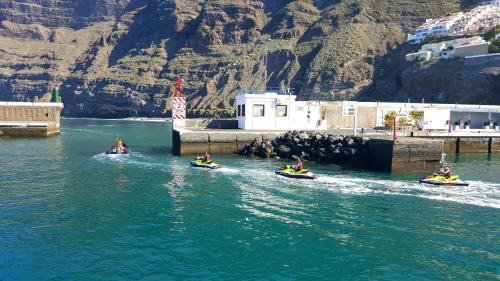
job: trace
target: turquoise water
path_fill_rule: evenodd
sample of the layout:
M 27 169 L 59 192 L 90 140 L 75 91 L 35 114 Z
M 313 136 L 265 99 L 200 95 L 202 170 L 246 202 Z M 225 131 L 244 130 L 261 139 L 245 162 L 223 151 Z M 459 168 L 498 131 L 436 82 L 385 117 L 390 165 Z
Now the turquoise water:
M 171 139 L 168 124 L 123 121 L 63 120 L 62 136 L 45 139 L 0 139 L 0 280 L 498 280 L 500 273 L 500 156 L 464 155 L 448 157 L 452 168 L 471 183 L 471 187 L 447 188 L 426 186 L 416 183 L 416 175 L 395 176 L 310 165 L 321 176 L 316 181 L 296 181 L 275 176 L 272 169 L 283 164 L 279 162 L 227 156 L 215 158 L 226 167 L 216 172 L 189 168 L 189 157 L 175 157 L 170 154 Z M 133 155 L 111 157 L 102 154 L 113 142 L 116 135 L 122 136 L 133 147 Z

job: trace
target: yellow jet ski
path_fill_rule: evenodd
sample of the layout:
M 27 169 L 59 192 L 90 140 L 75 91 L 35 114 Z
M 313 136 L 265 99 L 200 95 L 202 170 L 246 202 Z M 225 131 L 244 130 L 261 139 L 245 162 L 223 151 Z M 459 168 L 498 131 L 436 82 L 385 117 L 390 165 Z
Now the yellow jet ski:
M 212 169 L 218 169 L 222 167 L 221 165 L 215 163 L 211 160 L 207 161 L 203 161 L 203 159 L 202 157 L 198 157 L 196 158 L 190 162 L 193 167 L 207 168 Z
M 469 186 L 469 183 L 463 181 L 459 179 L 459 177 L 455 175 L 453 175 L 448 178 L 441 174 L 433 174 L 421 179 L 420 182 L 421 183 L 436 185 L 443 186 Z
M 316 175 L 311 172 L 307 169 L 303 169 L 299 171 L 295 171 L 294 167 L 288 166 L 284 166 L 286 167 L 283 167 L 279 170 L 275 171 L 275 173 L 282 176 L 291 178 L 304 179 L 316 179 L 317 177 Z

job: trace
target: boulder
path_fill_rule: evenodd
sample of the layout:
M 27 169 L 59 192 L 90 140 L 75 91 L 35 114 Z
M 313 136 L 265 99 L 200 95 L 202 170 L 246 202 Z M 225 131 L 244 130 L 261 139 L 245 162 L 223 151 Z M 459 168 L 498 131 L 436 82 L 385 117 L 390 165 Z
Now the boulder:
M 331 145 L 331 144 L 335 144 L 335 142 L 337 138 L 333 137 L 335 136 L 330 135 L 326 138 L 326 142 Z
M 355 156 L 356 154 L 356 150 L 352 148 L 343 148 L 342 151 L 343 155 L 347 158 L 350 158 Z
M 309 135 L 305 132 L 301 132 L 298 137 L 299 137 L 300 140 L 303 141 L 307 140 L 309 137 Z
M 260 147 L 262 144 L 262 140 L 260 138 L 256 138 L 250 145 L 253 147 Z
M 279 156 L 285 158 L 290 156 L 291 148 L 285 145 L 280 145 L 278 148 L 277 152 Z
M 296 145 L 293 145 L 291 149 L 292 149 L 292 153 L 296 155 L 300 154 L 303 150 L 303 145 L 299 144 L 294 144 Z

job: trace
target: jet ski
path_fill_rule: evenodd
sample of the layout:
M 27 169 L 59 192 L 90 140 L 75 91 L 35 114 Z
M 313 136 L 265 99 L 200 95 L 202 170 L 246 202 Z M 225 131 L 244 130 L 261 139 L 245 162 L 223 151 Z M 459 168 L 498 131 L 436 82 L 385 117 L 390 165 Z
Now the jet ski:
M 463 181 L 459 179 L 459 177 L 455 175 L 453 175 L 448 178 L 441 174 L 436 174 L 436 173 L 421 179 L 420 182 L 421 183 L 436 185 L 441 186 L 469 186 L 469 183 Z
M 221 165 L 215 163 L 211 160 L 207 161 L 203 161 L 202 157 L 198 157 L 196 158 L 190 162 L 193 167 L 205 168 L 214 169 L 218 169 L 222 167 Z
M 284 166 L 286 167 L 283 167 L 279 170 L 275 171 L 275 173 L 281 176 L 292 178 L 303 179 L 316 179 L 317 177 L 316 175 L 312 173 L 309 169 L 303 169 L 299 171 L 295 171 L 294 167 L 288 166 Z
M 118 147 L 114 146 L 110 148 L 111 149 L 105 152 L 107 154 L 130 154 L 131 152 L 131 150 L 129 146 L 127 146 L 126 145 L 125 150 L 123 153 Z

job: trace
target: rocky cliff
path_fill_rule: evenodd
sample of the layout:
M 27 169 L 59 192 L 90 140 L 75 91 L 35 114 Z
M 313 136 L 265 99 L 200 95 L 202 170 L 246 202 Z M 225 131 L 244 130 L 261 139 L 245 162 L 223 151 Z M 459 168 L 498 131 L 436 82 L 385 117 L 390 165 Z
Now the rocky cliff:
M 452 69 L 456 77 L 468 78 L 470 72 L 474 75 L 481 93 L 472 98 L 455 94 L 459 87 L 452 89 L 444 81 L 424 88 L 422 82 L 440 72 L 436 66 L 404 63 L 404 50 L 413 48 L 403 44 L 406 33 L 429 18 L 465 9 L 481 1 L 471 0 L 389 0 L 383 1 L 361 0 L 211 0 L 201 1 L 179 0 L 34 0 L 10 1 L 0 0 L 0 100 L 31 100 L 36 96 L 47 100 L 50 90 L 56 85 L 61 85 L 61 94 L 66 105 L 64 115 L 76 116 L 117 117 L 134 115 L 159 116 L 167 110 L 170 88 L 176 75 L 181 76 L 191 110 L 222 107 L 230 108 L 238 88 L 257 86 L 292 86 L 301 99 L 328 99 L 401 100 L 410 97 L 426 97 L 426 101 L 445 101 L 453 95 L 456 102 L 500 102 L 493 97 L 497 91 L 498 66 L 490 64 L 487 71 L 457 66 Z M 443 93 L 443 98 L 437 99 L 435 93 Z M 484 79 L 492 83 L 481 83 Z

